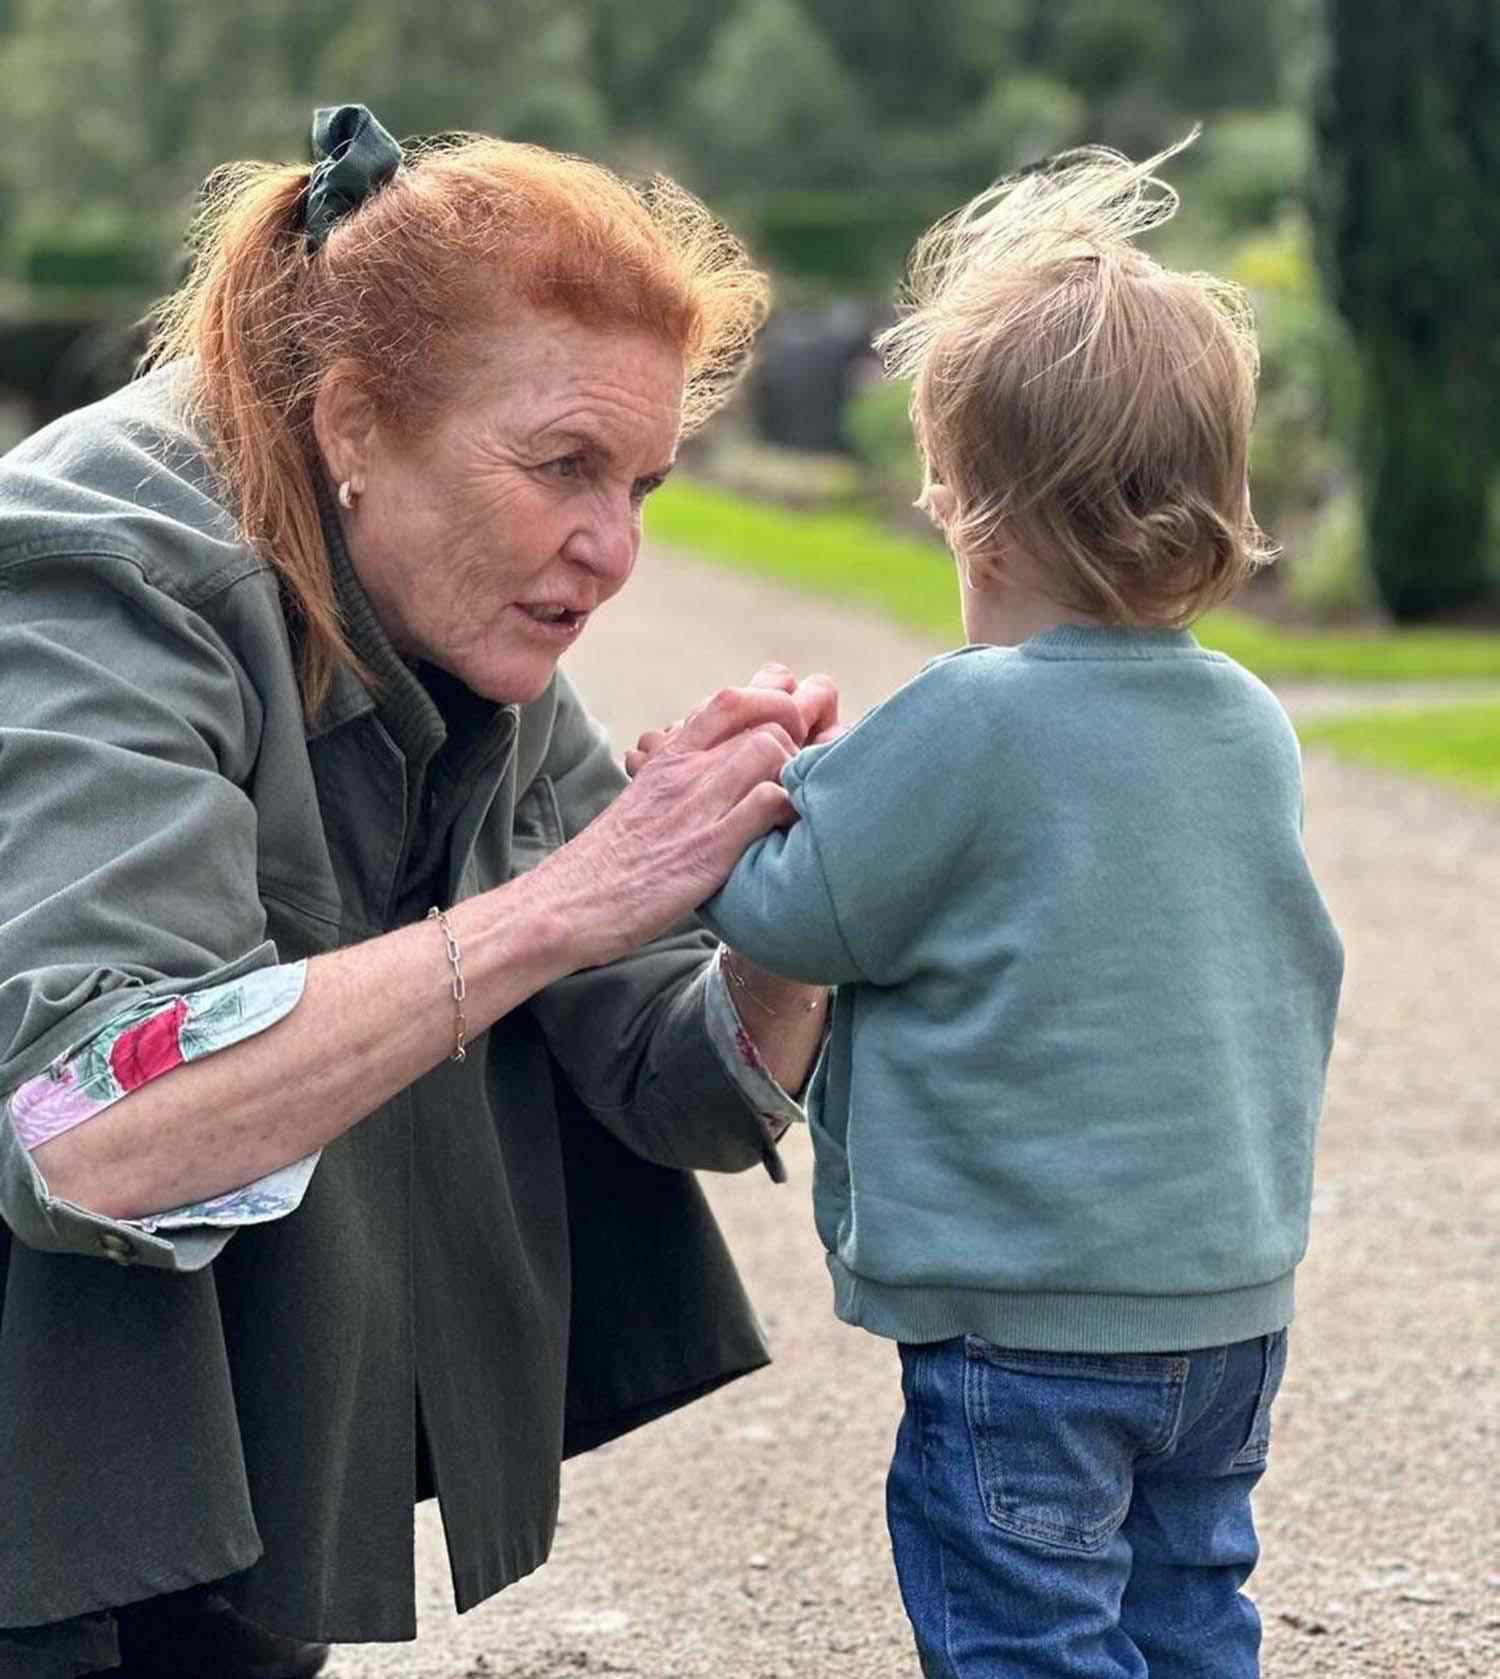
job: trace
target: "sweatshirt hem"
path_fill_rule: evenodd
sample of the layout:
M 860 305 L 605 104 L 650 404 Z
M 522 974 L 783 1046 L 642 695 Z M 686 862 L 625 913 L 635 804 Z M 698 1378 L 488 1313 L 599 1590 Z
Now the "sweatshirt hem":
M 826 1257 L 834 1287 L 836 1315 L 845 1322 L 898 1342 L 923 1343 L 970 1335 L 1004 1346 L 1036 1351 L 1118 1353 L 1172 1352 L 1229 1344 L 1278 1331 L 1293 1321 L 1295 1270 L 1265 1283 L 1215 1293 L 1171 1296 L 1085 1292 L 1014 1292 L 944 1287 L 914 1287 L 873 1282 L 849 1270 L 834 1254 Z

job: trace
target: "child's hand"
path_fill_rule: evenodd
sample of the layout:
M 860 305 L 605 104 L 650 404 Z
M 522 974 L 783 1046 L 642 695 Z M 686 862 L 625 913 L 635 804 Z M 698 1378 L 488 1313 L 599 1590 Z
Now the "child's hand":
M 757 704 L 753 691 L 771 689 L 790 695 L 797 685 L 790 672 L 785 672 L 786 681 L 780 676 L 786 667 L 768 666 L 762 669 L 745 689 L 726 690 L 704 702 L 688 719 L 679 718 L 664 729 L 646 731 L 639 739 L 635 748 L 626 752 L 623 766 L 632 780 L 651 759 L 673 749 L 684 726 L 710 706 L 722 703 L 727 696 L 737 692 L 748 703 L 741 708 L 743 733 L 755 728 L 770 728 L 780 739 L 789 757 L 804 743 L 806 730 L 801 720 L 801 706 L 788 706 L 780 702 L 768 709 L 769 699 L 762 693 Z
M 801 734 L 793 740 L 793 747 L 827 743 L 846 731 L 838 718 L 839 694 L 833 680 L 826 675 L 816 674 L 800 681 L 789 668 L 778 663 L 769 663 L 758 670 L 748 685 L 752 688 L 773 688 L 792 696 L 802 720 Z M 664 729 L 647 731 L 639 739 L 635 748 L 627 751 L 624 757 L 625 772 L 633 779 L 652 757 L 671 746 L 684 721 L 679 718 Z
M 806 726 L 805 745 L 822 745 L 836 739 L 848 730 L 839 719 L 840 695 L 832 678 L 819 672 L 802 680 L 792 691 Z
M 819 745 L 835 739 L 847 730 L 839 720 L 839 691 L 833 679 L 825 674 L 817 673 L 799 681 L 790 668 L 778 663 L 769 663 L 761 668 L 752 679 L 751 687 L 774 687 L 792 695 L 803 718 L 804 728 L 803 745 Z

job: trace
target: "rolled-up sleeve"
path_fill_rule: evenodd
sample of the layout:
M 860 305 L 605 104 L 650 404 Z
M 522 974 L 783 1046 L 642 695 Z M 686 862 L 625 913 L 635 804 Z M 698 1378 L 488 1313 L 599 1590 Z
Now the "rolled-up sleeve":
M 791 1124 L 807 1117 L 803 1102 L 787 1090 L 770 1071 L 740 1011 L 726 977 L 725 960 L 729 948 L 720 943 L 709 970 L 705 990 L 705 1012 L 710 1041 L 748 1102 L 760 1112 L 768 1127 L 779 1138 Z M 824 1010 L 824 1042 L 827 1036 L 828 1015 Z
M 51 1196 L 17 1125 L 16 1097 L 33 1129 L 50 1082 L 59 1096 L 79 1056 L 110 1031 L 170 1009 L 278 963 L 256 887 L 256 812 L 245 788 L 255 764 L 261 709 L 253 686 L 206 619 L 152 585 L 142 565 L 127 557 L 75 553 L 0 557 L 0 1217 L 28 1245 L 183 1270 L 208 1262 L 228 1238 L 229 1229 L 193 1220 L 168 1237 L 169 1220 L 109 1220 Z M 240 1037 L 280 1017 L 265 1005 Z M 289 979 L 276 992 L 290 1009 L 301 987 Z M 216 1047 L 207 1028 L 198 1047 Z

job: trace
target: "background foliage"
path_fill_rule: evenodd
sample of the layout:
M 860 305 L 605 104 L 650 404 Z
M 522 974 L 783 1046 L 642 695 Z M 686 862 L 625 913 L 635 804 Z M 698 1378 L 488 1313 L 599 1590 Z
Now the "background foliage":
M 1496 576 L 1491 494 L 1500 429 L 1494 399 L 1500 303 L 1492 256 L 1500 233 L 1500 0 L 1235 0 L 672 0 L 362 0 L 0 0 L 0 80 L 12 139 L 0 152 L 0 384 L 29 396 L 33 421 L 80 400 L 153 290 L 170 282 L 198 183 L 226 157 L 300 155 L 313 105 L 362 98 L 400 135 L 473 127 L 597 155 L 629 171 L 667 169 L 707 196 L 776 271 L 784 310 L 814 324 L 831 305 L 878 325 L 914 233 L 1001 172 L 1086 139 L 1141 154 L 1204 122 L 1204 139 L 1172 168 L 1188 208 L 1161 240 L 1170 260 L 1228 271 L 1253 292 L 1266 358 L 1254 474 L 1259 514 L 1288 546 L 1286 609 L 1339 617 L 1386 607 L 1415 618 L 1488 611 Z M 863 491 L 883 508 L 904 506 L 916 485 L 897 392 L 878 390 L 851 364 L 838 443 L 861 459 Z

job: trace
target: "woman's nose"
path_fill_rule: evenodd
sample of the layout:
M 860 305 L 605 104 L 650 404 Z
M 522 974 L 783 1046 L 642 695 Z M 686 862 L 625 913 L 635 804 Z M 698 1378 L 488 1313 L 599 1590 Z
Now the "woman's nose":
M 602 508 L 596 518 L 572 534 L 565 549 L 566 556 L 585 567 L 602 582 L 613 589 L 622 586 L 633 570 L 639 549 L 640 523 L 632 505 L 626 509 Z

